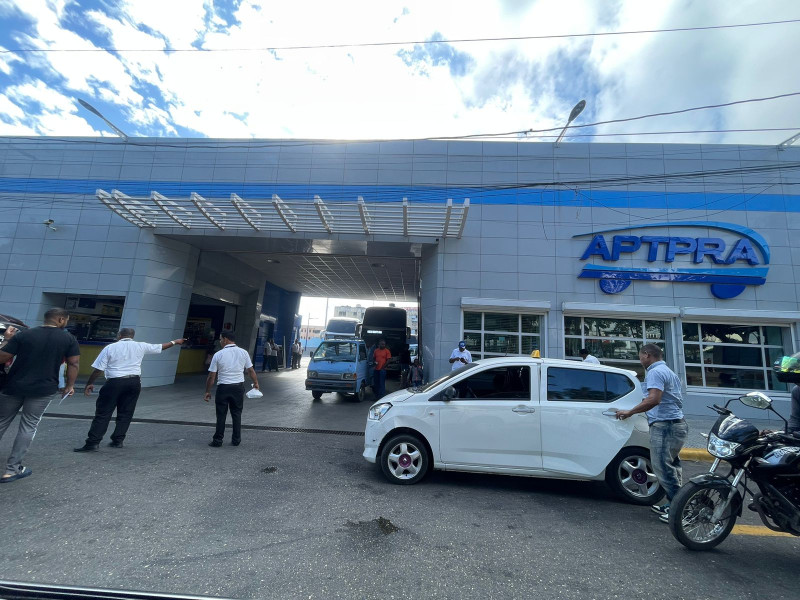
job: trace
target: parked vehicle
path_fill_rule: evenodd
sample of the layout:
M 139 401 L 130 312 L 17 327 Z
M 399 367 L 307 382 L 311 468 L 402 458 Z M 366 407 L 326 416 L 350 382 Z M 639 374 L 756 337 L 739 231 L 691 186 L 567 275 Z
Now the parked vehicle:
M 729 535 L 742 511 L 746 495 L 750 494 L 752 501 L 747 508 L 757 513 L 765 526 L 771 530 L 800 536 L 800 435 L 787 433 L 788 423 L 772 406 L 772 400 L 761 392 L 751 392 L 737 399 L 745 406 L 772 411 L 787 423 L 783 432 L 769 432 L 762 435 L 757 428 L 746 420 L 738 418 L 728 407 L 735 398 L 728 401 L 724 407 L 712 406 L 719 416 L 708 436 L 708 451 L 715 459 L 708 473 L 692 478 L 671 501 L 669 512 L 669 526 L 674 537 L 690 550 L 708 550 L 717 546 Z M 730 466 L 726 475 L 717 473 L 722 460 Z M 754 483 L 759 491 L 753 491 L 747 484 Z
M 5 333 L 8 327 L 12 326 L 18 330 L 22 331 L 23 330 L 28 329 L 28 327 L 25 323 L 20 320 L 10 316 L 2 314 L 0 314 L 0 344 L 4 341 L 5 337 Z
M 313 354 L 307 369 L 307 377 L 305 383 L 306 390 L 310 390 L 314 399 L 319 399 L 325 392 L 337 392 L 343 394 L 354 394 L 357 400 L 364 401 L 366 394 L 368 367 L 367 360 L 367 348 L 362 340 L 326 340 L 320 345 Z
M 417 484 L 431 468 L 452 471 L 467 471 L 565 479 L 604 480 L 618 496 L 633 504 L 648 505 L 659 501 L 664 493 L 651 466 L 647 419 L 642 413 L 625 420 L 616 420 L 616 410 L 633 408 L 642 398 L 640 385 L 634 372 L 597 364 L 516 356 L 480 360 L 466 365 L 425 386 L 403 390 L 390 394 L 371 406 L 366 424 L 364 458 L 378 465 L 388 481 L 398 484 Z
M 359 319 L 353 318 L 337 317 L 328 321 L 326 329 L 323 334 L 323 340 L 340 339 L 357 339 L 357 327 L 360 323 Z
M 400 371 L 399 358 L 400 353 L 404 348 L 410 334 L 410 328 L 406 326 L 407 318 L 406 310 L 398 307 L 369 307 L 365 311 L 363 320 L 358 330 L 358 335 L 369 348 L 376 344 L 380 339 L 384 339 L 391 353 L 392 357 L 387 365 L 387 371 Z

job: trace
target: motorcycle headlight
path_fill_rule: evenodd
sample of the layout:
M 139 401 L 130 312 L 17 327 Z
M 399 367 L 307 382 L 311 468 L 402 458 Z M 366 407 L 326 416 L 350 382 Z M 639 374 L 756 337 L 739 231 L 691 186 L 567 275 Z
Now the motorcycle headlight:
M 370 408 L 368 418 L 371 420 L 380 420 L 388 411 L 392 407 L 391 403 L 381 403 Z
M 347 380 L 354 380 L 358 377 L 356 373 L 343 373 L 342 375 L 342 379 Z
M 707 449 L 710 454 L 718 458 L 730 458 L 736 454 L 741 444 L 724 440 L 712 433 L 709 437 Z

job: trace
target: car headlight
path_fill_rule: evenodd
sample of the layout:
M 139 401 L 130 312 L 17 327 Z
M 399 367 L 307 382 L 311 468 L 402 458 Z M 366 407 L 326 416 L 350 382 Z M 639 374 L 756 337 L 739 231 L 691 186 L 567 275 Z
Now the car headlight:
M 307 375 L 308 375 L 309 378 L 315 378 L 318 376 L 318 372 L 316 371 L 308 371 Z
M 371 420 L 380 420 L 388 411 L 392 407 L 392 403 L 381 403 L 370 408 L 368 418 Z
M 710 454 L 718 458 L 730 458 L 736 454 L 741 444 L 724 440 L 712 433 L 709 437 L 707 449 Z
M 357 379 L 357 374 L 355 373 L 343 373 L 342 375 L 342 379 L 347 380 L 353 380 Z

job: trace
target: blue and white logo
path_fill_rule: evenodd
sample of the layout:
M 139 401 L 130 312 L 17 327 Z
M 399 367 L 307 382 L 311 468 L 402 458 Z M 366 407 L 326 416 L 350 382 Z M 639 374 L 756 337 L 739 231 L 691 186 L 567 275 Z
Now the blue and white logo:
M 636 267 L 599 264 L 585 264 L 578 278 L 598 279 L 601 290 L 609 295 L 621 292 L 636 280 L 701 283 L 710 284 L 712 295 L 722 299 L 732 298 L 742 293 L 748 285 L 763 285 L 766 281 L 770 256 L 769 246 L 762 236 L 749 228 L 730 223 L 693 221 L 695 222 L 669 222 L 639 225 L 580 234 L 572 237 L 593 236 L 580 259 L 587 260 L 596 257 L 605 262 L 616 262 L 622 257 L 637 257 L 650 263 L 663 262 L 670 266 L 662 267 Z M 682 237 L 658 235 L 627 235 L 619 234 L 607 239 L 606 234 L 626 231 L 669 227 L 713 229 L 735 234 L 736 240 L 728 243 L 720 237 Z M 693 264 L 721 265 L 692 268 L 674 265 L 677 256 L 690 259 Z

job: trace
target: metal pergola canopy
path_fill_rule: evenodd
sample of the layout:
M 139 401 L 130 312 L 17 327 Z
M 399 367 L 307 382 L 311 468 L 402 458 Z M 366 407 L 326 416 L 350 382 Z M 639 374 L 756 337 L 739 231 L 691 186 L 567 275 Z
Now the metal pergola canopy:
M 249 230 L 254 231 L 279 231 L 297 233 L 385 235 L 448 237 L 461 238 L 469 209 L 469 199 L 465 198 L 458 206 L 449 198 L 445 204 L 410 203 L 405 197 L 402 202 L 386 202 L 366 203 L 361 196 L 352 202 L 326 202 L 319 196 L 314 196 L 313 200 L 285 200 L 276 195 L 269 199 L 244 199 L 232 192 L 229 199 L 207 199 L 194 192 L 187 198 L 168 198 L 154 190 L 149 197 L 131 197 L 117 190 L 109 192 L 98 188 L 96 195 L 101 202 L 119 216 L 140 228 L 180 227 L 191 230 L 214 228 L 225 231 Z

